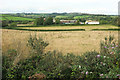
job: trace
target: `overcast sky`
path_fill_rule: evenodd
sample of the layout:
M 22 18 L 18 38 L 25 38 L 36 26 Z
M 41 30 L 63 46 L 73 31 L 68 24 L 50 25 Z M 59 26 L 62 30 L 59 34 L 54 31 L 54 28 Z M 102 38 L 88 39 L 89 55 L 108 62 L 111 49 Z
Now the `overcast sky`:
M 78 12 L 87 13 L 102 14 L 118 14 L 118 1 L 120 0 L 0 0 L 0 12 L 2 13 L 17 12 L 30 12 L 45 13 L 60 12 Z

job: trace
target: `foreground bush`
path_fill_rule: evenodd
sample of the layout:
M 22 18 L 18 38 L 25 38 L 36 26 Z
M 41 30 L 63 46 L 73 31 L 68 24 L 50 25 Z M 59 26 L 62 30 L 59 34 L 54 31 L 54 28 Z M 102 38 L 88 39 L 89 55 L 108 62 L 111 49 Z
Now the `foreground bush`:
M 32 35 L 30 35 L 30 38 L 29 37 L 28 44 L 27 45 L 28 47 L 31 47 L 31 49 L 33 53 L 37 54 L 37 56 L 40 56 L 40 54 L 43 54 L 43 51 L 49 44 L 48 42 L 45 42 L 45 41 L 44 42 L 42 38 L 39 37 L 38 39 L 36 35 L 33 36 Z M 38 55 L 39 54 L 39 55 Z
M 118 44 L 115 42 L 113 37 L 111 36 L 108 37 L 110 38 L 105 38 L 105 42 L 101 42 L 101 53 L 95 52 L 96 51 L 86 53 L 81 56 L 76 56 L 72 54 L 62 55 L 62 53 L 56 52 L 56 51 L 44 53 L 43 51 L 48 44 L 41 39 L 42 38 L 32 37 L 32 35 L 28 41 L 28 45 L 31 46 L 32 50 L 36 52 L 37 53 L 33 56 L 27 59 L 19 61 L 16 66 L 13 66 L 11 65 L 13 60 L 10 61 L 11 57 L 8 56 L 7 59 L 5 55 L 3 58 L 3 72 L 7 74 L 3 75 L 4 78 L 7 79 L 11 78 L 12 80 L 13 78 L 20 79 L 29 79 L 33 78 L 46 79 L 53 79 L 51 80 L 57 79 L 68 80 L 73 79 L 78 80 L 76 79 L 87 78 L 120 78 L 120 52 Z M 14 59 L 14 55 L 13 58 L 11 59 Z M 10 65 L 7 65 L 8 64 Z

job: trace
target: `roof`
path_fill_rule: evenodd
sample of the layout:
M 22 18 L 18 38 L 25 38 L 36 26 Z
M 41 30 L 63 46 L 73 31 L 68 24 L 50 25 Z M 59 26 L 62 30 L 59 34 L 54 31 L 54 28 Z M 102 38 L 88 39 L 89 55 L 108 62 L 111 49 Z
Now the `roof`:
M 85 22 L 98 22 L 100 21 L 96 21 L 89 20 L 87 21 Z

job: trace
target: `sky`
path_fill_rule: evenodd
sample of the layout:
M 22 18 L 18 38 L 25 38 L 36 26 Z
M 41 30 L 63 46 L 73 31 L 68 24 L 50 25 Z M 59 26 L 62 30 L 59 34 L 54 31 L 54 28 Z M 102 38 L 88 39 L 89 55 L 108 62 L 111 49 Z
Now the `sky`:
M 117 15 L 118 13 L 118 4 L 119 0 L 0 0 L 0 13 L 24 13 L 22 12 L 29 13 L 50 13 L 57 12 L 57 13 L 68 12 L 66 13 L 75 12 L 87 13 L 96 14 L 102 14 Z

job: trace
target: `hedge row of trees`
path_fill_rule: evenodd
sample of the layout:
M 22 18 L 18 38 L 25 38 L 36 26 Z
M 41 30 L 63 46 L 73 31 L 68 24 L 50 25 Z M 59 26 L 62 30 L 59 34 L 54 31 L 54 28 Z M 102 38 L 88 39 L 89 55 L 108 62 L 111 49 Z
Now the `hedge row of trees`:
M 22 21 L 18 21 L 8 20 L 4 20 L 0 22 L 0 25 L 2 25 L 2 27 L 6 27 L 14 24 L 13 28 L 16 24 L 17 27 L 17 24 L 27 24 L 33 21 L 26 21 L 28 20 Z
M 15 22 L 8 23 L 10 22 L 5 20 L 3 21 L 1 21 L 0 24 L 2 27 L 9 27 L 7 26 L 12 27 L 17 27 L 17 23 Z
M 39 25 L 52 25 L 53 23 L 53 18 L 51 17 L 43 18 L 45 17 L 41 17 L 36 19 L 35 18 L 34 25 L 38 26 Z
M 34 23 L 36 26 L 43 25 L 48 25 L 57 24 L 61 24 L 60 21 L 60 19 L 56 18 L 54 24 L 53 21 L 53 17 L 49 17 L 45 18 L 44 17 L 40 17 L 40 18 L 35 19 Z M 119 25 L 120 24 L 119 21 L 118 17 L 114 18 L 109 18 L 108 17 L 104 18 L 97 19 L 100 23 L 101 24 L 106 24 Z M 78 18 L 76 24 L 79 24 L 79 22 L 86 22 L 87 19 L 83 18 L 80 18 L 79 20 Z M 71 20 L 71 19 L 70 18 L 70 20 Z M 72 18 L 72 20 L 73 20 L 73 19 Z
M 41 18 L 36 18 L 34 22 L 35 27 L 36 26 L 43 25 L 48 25 L 57 24 L 61 24 L 60 21 L 61 20 L 56 18 L 54 23 L 53 21 L 53 17 L 49 17 L 43 18 L 45 17 L 39 17 Z M 120 25 L 120 21 L 118 17 L 114 18 L 109 18 L 111 19 L 104 18 L 97 20 L 100 21 L 100 24 L 109 24 L 116 25 Z M 2 25 L 2 27 L 4 27 L 8 26 L 9 23 L 11 26 L 14 26 L 16 25 L 17 27 L 17 23 L 20 24 L 26 24 L 32 21 L 13 21 L 9 20 L 11 21 L 5 20 L 3 21 L 2 22 L 1 20 L 0 25 Z M 79 24 L 79 22 L 84 22 L 87 20 L 83 18 L 80 19 L 78 19 L 76 24 Z M 13 24 L 14 24 L 14 25 L 13 25 Z

